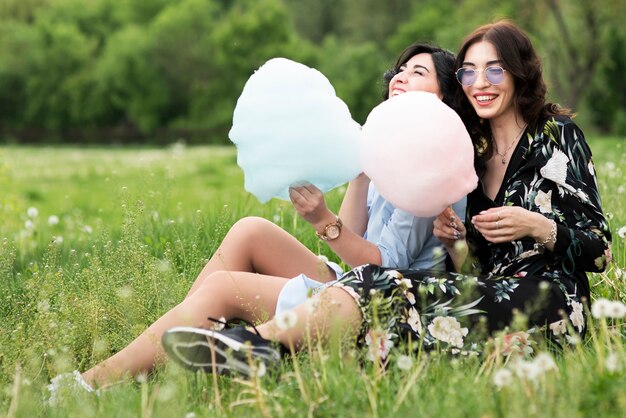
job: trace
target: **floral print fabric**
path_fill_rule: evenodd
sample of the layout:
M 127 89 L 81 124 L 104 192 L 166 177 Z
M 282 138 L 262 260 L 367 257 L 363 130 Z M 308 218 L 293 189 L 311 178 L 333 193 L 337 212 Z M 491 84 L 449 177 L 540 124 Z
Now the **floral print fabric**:
M 517 312 L 522 313 L 527 327 L 545 332 L 549 338 L 559 343 L 568 332 L 585 333 L 585 321 L 582 304 L 589 301 L 589 285 L 585 271 L 602 271 L 610 260 L 610 232 L 603 214 L 590 150 L 581 131 L 569 118 L 560 116 L 546 119 L 534 133 L 527 129 L 513 154 L 497 196 L 493 201 L 485 195 L 481 183 L 468 197 L 466 220 L 489 207 L 513 205 L 540 213 L 557 223 L 557 239 L 554 251 L 542 251 L 531 237 L 500 244 L 488 243 L 467 221 L 468 242 L 474 275 L 413 270 L 393 270 L 371 265 L 355 268 L 342 277 L 337 284 L 355 297 L 363 315 L 363 325 L 360 342 L 370 347 L 370 356 L 386 357 L 390 348 L 400 340 L 421 342 L 415 346 L 429 347 L 441 345 L 454 351 L 473 351 L 486 335 L 510 325 Z

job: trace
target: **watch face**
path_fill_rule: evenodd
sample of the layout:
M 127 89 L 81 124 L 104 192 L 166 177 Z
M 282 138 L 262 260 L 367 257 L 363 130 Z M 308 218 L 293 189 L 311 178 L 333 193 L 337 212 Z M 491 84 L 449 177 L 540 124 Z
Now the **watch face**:
M 340 228 L 339 227 L 335 225 L 332 225 L 328 227 L 326 231 L 326 236 L 330 239 L 335 239 L 339 236 L 340 232 Z

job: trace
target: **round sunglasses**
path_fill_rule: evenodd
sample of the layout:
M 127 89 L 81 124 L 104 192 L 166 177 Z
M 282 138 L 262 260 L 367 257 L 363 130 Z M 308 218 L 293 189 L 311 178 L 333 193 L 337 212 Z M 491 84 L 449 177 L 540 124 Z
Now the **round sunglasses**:
M 476 81 L 480 72 L 484 72 L 485 77 L 488 82 L 494 85 L 501 84 L 504 80 L 504 73 L 506 70 L 499 66 L 489 66 L 482 70 L 480 70 L 469 68 L 459 68 L 456 72 L 456 77 L 459 83 L 464 86 L 472 86 Z

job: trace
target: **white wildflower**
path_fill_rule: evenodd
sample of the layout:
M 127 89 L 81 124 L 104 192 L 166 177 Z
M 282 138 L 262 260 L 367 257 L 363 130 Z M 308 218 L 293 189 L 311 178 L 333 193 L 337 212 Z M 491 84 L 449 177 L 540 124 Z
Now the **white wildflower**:
M 397 367 L 401 370 L 407 371 L 411 369 L 413 362 L 411 357 L 406 355 L 400 355 L 397 360 Z
M 621 238 L 623 239 L 626 238 L 626 226 L 621 226 L 617 231 L 617 235 Z
M 34 229 L 34 224 L 32 220 L 28 219 L 29 220 L 26 220 L 24 224 L 25 228 L 25 229 L 30 230 Z
M 555 336 L 562 335 L 560 334 L 564 334 L 568 331 L 567 330 L 566 324 L 564 320 L 560 320 L 549 324 L 550 331 L 551 330 Z
M 384 330 L 378 329 L 370 329 L 365 337 L 365 341 L 368 348 L 368 358 L 370 361 L 383 360 L 387 358 L 390 350 L 394 345 L 393 341 L 390 339 L 393 335 Z
M 315 296 L 307 299 L 305 303 L 305 306 L 309 314 L 315 314 L 318 310 L 320 306 L 321 302 L 321 297 L 319 296 Z
M 521 379 L 534 381 L 536 379 L 542 374 L 542 370 L 539 365 L 531 361 L 519 360 L 514 362 L 512 366 L 516 375 Z
M 428 330 L 433 337 L 441 341 L 447 342 L 449 344 L 456 347 L 463 347 L 463 337 L 467 335 L 468 329 L 462 327 L 455 317 L 443 317 L 439 316 L 434 319 L 432 324 L 428 325 Z
M 566 341 L 571 345 L 577 345 L 581 343 L 581 339 L 579 335 L 575 334 L 571 336 L 569 335 L 565 335 Z
M 533 361 L 533 364 L 543 373 L 552 370 L 556 370 L 557 368 L 556 364 L 554 360 L 550 354 L 543 352 L 537 355 Z
M 293 310 L 288 310 L 277 315 L 275 319 L 277 327 L 282 330 L 287 330 L 292 328 L 297 325 L 298 317 L 297 313 Z
M 620 301 L 611 301 L 608 307 L 607 314 L 608 318 L 620 319 L 624 318 L 625 315 L 626 317 L 626 305 Z
M 534 200 L 534 204 L 539 208 L 540 212 L 545 214 L 552 213 L 551 198 L 552 190 L 550 190 L 546 193 L 540 190 L 539 190 Z
M 30 218 L 35 218 L 37 217 L 39 213 L 37 208 L 33 207 L 29 207 L 27 210 L 27 216 Z
M 83 231 L 87 233 L 87 234 L 91 234 L 93 231 L 92 227 L 88 225 L 86 225 L 83 227 Z
M 52 243 L 59 245 L 63 243 L 64 241 L 64 240 L 63 236 L 53 236 L 52 239 Z
M 578 333 L 583 331 L 584 323 L 583 306 L 581 302 L 571 301 L 572 312 L 569 316 L 572 325 L 578 329 Z
M 513 380 L 513 374 L 509 369 L 502 368 L 493 373 L 493 382 L 498 389 L 500 389 L 511 384 Z
M 605 318 L 609 318 L 620 319 L 626 316 L 626 305 L 619 301 L 611 301 L 604 298 L 598 298 L 592 305 L 591 311 L 593 317 L 598 319 Z
M 604 298 L 599 298 L 592 304 L 591 309 L 592 316 L 597 319 L 600 319 L 606 317 L 610 303 L 610 301 Z
M 55 215 L 50 215 L 48 218 L 48 224 L 51 226 L 57 225 L 59 222 L 59 217 Z
M 621 367 L 620 360 L 617 354 L 613 352 L 608 354 L 605 360 L 605 366 L 607 370 L 611 373 L 613 373 L 619 371 Z

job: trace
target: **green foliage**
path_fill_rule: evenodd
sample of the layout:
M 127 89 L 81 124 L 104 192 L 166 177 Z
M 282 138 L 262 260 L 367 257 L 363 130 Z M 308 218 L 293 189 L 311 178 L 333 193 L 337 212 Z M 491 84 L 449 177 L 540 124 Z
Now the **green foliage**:
M 2 139 L 40 141 L 56 140 L 109 141 L 112 134 L 126 139 L 171 142 L 181 137 L 188 141 L 228 143 L 227 135 L 236 101 L 251 73 L 271 57 L 283 56 L 320 69 L 331 81 L 357 121 L 362 123 L 373 106 L 378 102 L 380 76 L 396 54 L 414 41 L 431 41 L 455 51 L 464 35 L 476 26 L 500 18 L 511 17 L 529 32 L 544 60 L 545 73 L 550 86 L 551 99 L 580 110 L 586 120 L 605 132 L 623 132 L 626 128 L 626 107 L 620 72 L 625 60 L 624 47 L 626 36 L 619 19 L 626 11 L 622 0 L 599 0 L 593 4 L 560 1 L 508 0 L 495 3 L 484 0 L 453 1 L 369 0 L 88 0 L 3 0 L 0 4 L 0 135 Z

